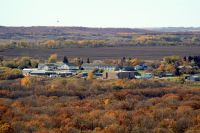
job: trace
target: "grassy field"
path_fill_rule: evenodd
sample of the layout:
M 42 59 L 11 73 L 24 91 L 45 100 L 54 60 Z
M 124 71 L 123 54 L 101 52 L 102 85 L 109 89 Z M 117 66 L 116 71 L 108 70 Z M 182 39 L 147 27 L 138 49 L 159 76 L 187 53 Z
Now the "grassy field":
M 155 60 L 163 58 L 165 56 L 177 55 L 180 56 L 199 55 L 200 53 L 200 47 L 196 46 L 190 46 L 192 47 L 186 46 L 166 46 L 168 47 L 162 46 L 136 46 L 134 47 L 111 47 L 91 48 L 73 48 L 53 49 L 35 49 L 25 48 L 7 49 L 0 51 L 0 55 L 2 56 L 11 57 L 24 56 L 28 56 L 36 58 L 48 58 L 50 54 L 55 53 L 59 54 L 58 55 L 60 59 L 61 58 L 66 55 L 66 56 L 71 57 L 78 57 L 85 58 L 90 57 L 90 59 L 114 59 L 124 57 L 137 57 L 141 59 L 149 60 Z

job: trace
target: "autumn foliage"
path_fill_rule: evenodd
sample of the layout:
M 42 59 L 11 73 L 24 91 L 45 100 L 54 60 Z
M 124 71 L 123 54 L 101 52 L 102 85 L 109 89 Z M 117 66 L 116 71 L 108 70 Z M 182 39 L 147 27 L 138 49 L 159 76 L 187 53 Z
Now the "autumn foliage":
M 89 73 L 88 74 L 87 79 L 90 80 L 92 80 L 94 78 L 94 74 L 91 72 Z
M 25 87 L 29 87 L 31 83 L 30 77 L 28 76 L 27 76 L 22 79 L 21 80 L 21 86 Z
M 190 86 L 191 84 L 182 85 L 182 84 L 165 81 L 143 80 L 119 80 L 115 81 L 75 79 L 57 78 L 57 79 L 33 77 L 26 77 L 21 79 L 0 81 L 0 133 L 37 132 L 82 132 L 113 133 L 184 133 L 197 133 L 200 129 L 200 89 L 195 87 Z
M 56 63 L 57 59 L 57 54 L 51 54 L 48 60 L 49 63 Z

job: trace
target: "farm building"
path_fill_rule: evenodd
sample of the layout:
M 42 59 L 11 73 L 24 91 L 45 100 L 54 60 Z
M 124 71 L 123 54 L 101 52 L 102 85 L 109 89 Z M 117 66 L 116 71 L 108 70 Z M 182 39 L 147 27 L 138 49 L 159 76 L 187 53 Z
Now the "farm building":
M 100 64 L 88 63 L 86 63 L 82 65 L 82 68 L 85 70 L 89 70 L 100 69 L 104 70 L 113 71 L 116 69 L 116 66 L 112 65 Z
M 142 75 L 142 78 L 145 79 L 149 79 L 153 78 L 154 75 L 151 73 L 146 73 Z
M 28 76 L 40 76 L 57 77 L 65 77 L 71 75 L 79 69 L 79 67 L 75 65 L 70 63 L 66 64 L 62 63 L 50 63 L 46 64 L 40 64 L 39 63 L 38 68 L 28 69 L 23 69 L 23 75 Z
M 71 71 L 66 70 L 62 70 L 48 71 L 44 70 L 32 69 L 23 69 L 23 71 L 22 71 L 24 76 L 41 76 L 56 77 L 64 77 L 69 76 L 73 74 Z
M 163 77 L 174 77 L 176 75 L 172 72 L 162 72 L 158 75 L 161 79 Z
M 77 70 L 80 68 L 74 64 L 70 63 L 67 64 L 63 63 L 49 63 L 47 64 L 39 64 L 38 66 L 38 70 Z
M 148 68 L 149 67 L 145 64 L 139 64 L 141 65 L 136 65 L 135 68 L 135 70 L 147 70 Z
M 111 72 L 104 72 L 103 75 L 103 79 L 132 79 L 136 78 L 136 75 L 138 75 L 138 72 L 134 71 L 115 71 Z
M 200 75 L 193 75 L 186 77 L 187 80 L 192 81 L 200 81 Z
M 135 67 L 129 66 L 125 66 L 120 70 L 125 71 L 135 71 Z

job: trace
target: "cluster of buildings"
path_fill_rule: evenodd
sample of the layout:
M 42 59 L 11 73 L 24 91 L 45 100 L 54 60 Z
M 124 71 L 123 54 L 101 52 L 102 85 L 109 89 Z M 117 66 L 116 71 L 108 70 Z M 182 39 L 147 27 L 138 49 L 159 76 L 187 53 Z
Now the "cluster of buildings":
M 141 74 L 137 71 L 144 70 L 146 70 L 150 67 L 144 64 L 141 64 L 134 67 L 129 66 L 121 67 L 115 65 L 111 65 L 99 63 L 86 63 L 81 65 L 83 66 L 80 67 L 72 63 L 46 63 L 42 64 L 38 64 L 38 68 L 31 68 L 33 69 L 27 68 L 23 69 L 23 75 L 26 76 L 38 76 L 57 77 L 68 77 L 75 76 L 84 78 L 87 77 L 89 72 L 96 70 L 102 70 L 94 72 L 94 75 L 99 78 L 106 79 L 141 79 L 141 78 L 145 79 L 149 79 L 154 77 L 155 76 L 151 73 L 145 73 Z M 195 81 L 200 81 L 200 75 L 196 74 L 198 75 L 192 75 L 185 77 L 186 80 Z M 176 76 L 172 73 L 162 73 L 158 76 L 165 77 L 169 77 Z M 184 67 L 179 67 L 180 70 L 185 69 Z
M 41 76 L 58 77 L 64 77 L 73 75 L 78 69 L 79 71 L 79 67 L 74 64 L 70 63 L 67 64 L 63 63 L 47 63 L 45 64 L 38 64 L 38 68 L 28 69 L 30 68 L 26 69 L 28 68 L 23 69 L 23 75 L 28 76 Z
M 38 64 L 38 68 L 31 68 L 33 69 L 27 68 L 23 69 L 23 75 L 28 76 L 39 76 L 58 77 L 66 77 L 78 75 L 82 75 L 82 77 L 86 77 L 87 76 L 87 72 L 94 70 L 101 70 L 104 72 L 96 72 L 95 75 L 102 78 L 107 79 L 121 79 L 125 78 L 132 79 L 137 77 L 141 75 L 136 71 L 138 70 L 142 70 L 147 69 L 147 66 L 143 64 L 139 65 L 135 67 L 123 67 L 121 68 L 115 65 L 100 64 L 92 63 L 88 63 L 82 64 L 81 68 L 78 66 L 72 63 L 47 63 L 45 64 Z

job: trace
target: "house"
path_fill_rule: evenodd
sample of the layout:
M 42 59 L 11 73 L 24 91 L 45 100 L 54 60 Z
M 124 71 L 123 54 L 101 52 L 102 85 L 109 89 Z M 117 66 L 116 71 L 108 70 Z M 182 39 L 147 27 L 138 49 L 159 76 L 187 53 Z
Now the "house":
M 103 79 L 132 79 L 136 78 L 136 77 L 138 74 L 138 72 L 134 71 L 115 71 L 111 72 L 104 72 L 103 75 Z
M 73 75 L 73 72 L 66 70 L 62 70 L 48 71 L 44 70 L 32 69 L 23 69 L 23 71 L 22 71 L 24 76 L 40 76 L 55 77 L 64 77 L 68 76 Z
M 57 69 L 57 67 L 56 63 L 49 63 L 47 64 L 38 64 L 38 70 L 53 70 Z
M 104 75 L 101 73 L 95 73 L 93 74 L 97 77 L 102 77 Z
M 193 66 L 187 65 L 189 66 L 178 66 L 179 72 L 182 73 L 186 73 L 195 74 L 195 71 L 199 69 L 199 67 L 197 66 Z
M 141 65 L 136 65 L 135 68 L 135 70 L 147 70 L 148 68 L 149 67 L 145 64 L 139 64 Z
M 31 76 L 47 76 L 56 75 L 56 72 L 52 71 L 40 70 L 33 70 L 35 71 L 32 71 L 28 74 Z
M 114 71 L 116 68 L 117 67 L 113 65 L 101 64 L 87 63 L 86 63 L 82 65 L 82 68 L 85 70 L 90 70 L 99 69 L 103 70 Z
M 48 71 L 57 70 L 77 70 L 80 68 L 74 64 L 70 63 L 67 64 L 63 63 L 48 63 L 46 64 L 38 64 L 38 70 L 50 70 Z
M 22 74 L 25 76 L 29 76 L 30 74 L 30 72 L 38 70 L 37 68 L 29 69 L 31 68 L 25 68 L 22 70 Z
M 83 73 L 79 73 L 78 76 L 78 77 L 82 78 L 80 77 L 85 78 L 89 75 L 88 74 L 87 72 L 81 72 Z
M 200 81 L 200 75 L 198 74 L 199 75 L 195 75 L 187 76 L 186 79 L 190 81 Z
M 146 74 L 142 75 L 142 78 L 145 79 L 149 79 L 153 78 L 154 75 L 151 73 L 144 73 Z
M 125 66 L 120 70 L 125 71 L 135 71 L 135 67 L 129 66 Z
M 165 77 L 174 77 L 176 75 L 172 72 L 161 72 L 159 75 L 160 78 Z
M 79 67 L 76 65 L 72 63 L 64 64 L 66 63 L 62 63 L 58 64 L 58 69 L 61 70 L 79 70 Z
M 40 64 L 39 63 L 38 68 L 28 69 L 23 69 L 23 75 L 26 76 L 40 76 L 57 77 L 64 77 L 69 76 L 76 72 L 79 68 L 79 67 L 71 63 L 66 64 L 64 63 L 49 63 L 45 64 Z

